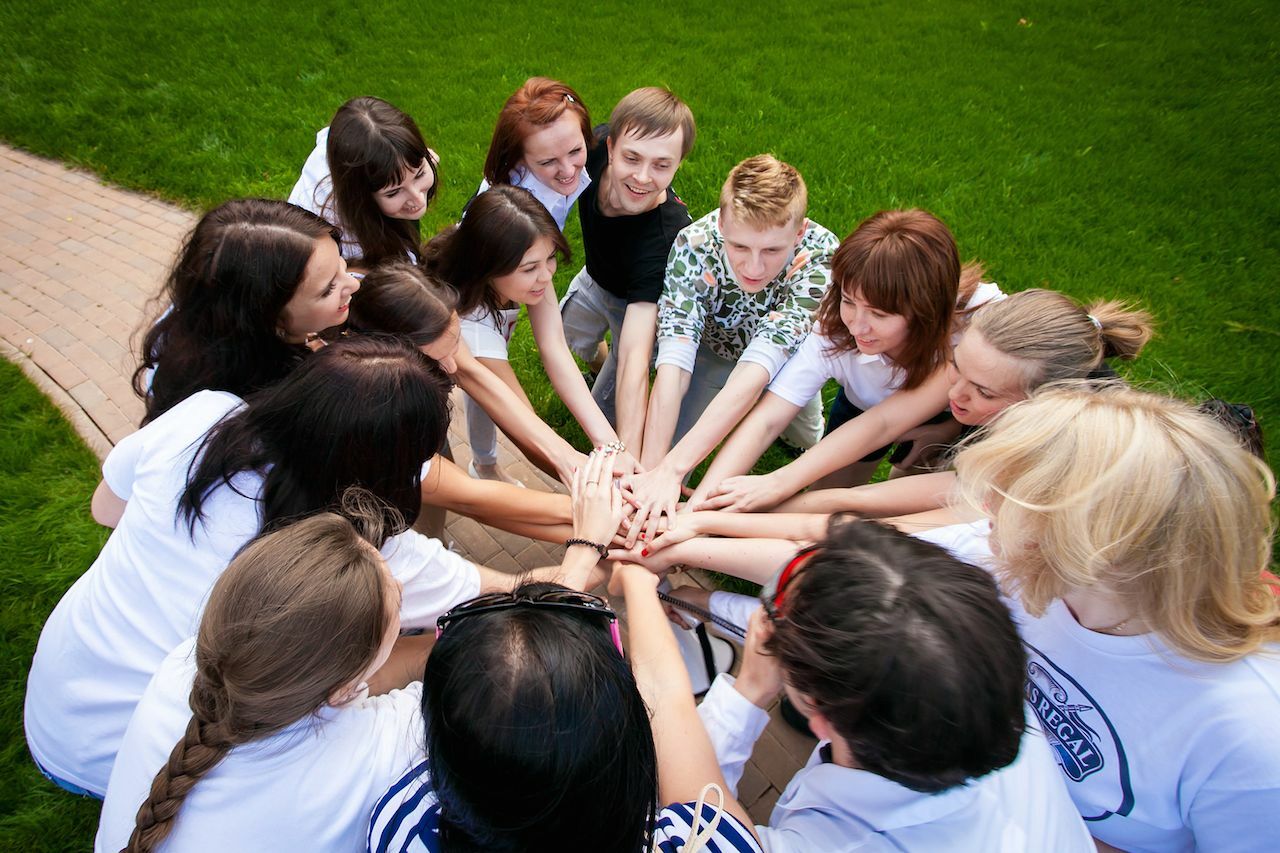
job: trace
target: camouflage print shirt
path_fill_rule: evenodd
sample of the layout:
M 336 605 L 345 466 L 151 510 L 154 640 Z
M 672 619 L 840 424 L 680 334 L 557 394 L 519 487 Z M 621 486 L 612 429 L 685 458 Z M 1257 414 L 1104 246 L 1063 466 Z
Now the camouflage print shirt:
M 725 251 L 724 240 L 719 227 L 719 210 L 715 210 L 680 231 L 669 255 L 663 293 L 658 303 L 658 364 L 674 364 L 692 373 L 698 345 L 704 342 L 714 353 L 727 360 L 759 363 L 774 377 L 809 332 L 815 312 L 829 284 L 831 260 L 839 241 L 829 230 L 806 219 L 804 234 L 779 275 L 758 293 L 747 293 L 738 285 Z

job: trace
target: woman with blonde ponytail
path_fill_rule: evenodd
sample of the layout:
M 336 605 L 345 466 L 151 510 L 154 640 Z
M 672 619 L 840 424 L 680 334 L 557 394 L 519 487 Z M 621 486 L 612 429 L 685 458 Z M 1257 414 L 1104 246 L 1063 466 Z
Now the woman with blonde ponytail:
M 258 538 L 233 561 L 214 586 L 196 636 L 168 655 L 138 706 L 123 741 L 106 795 L 95 849 L 104 853 L 168 850 L 358 850 L 373 802 L 408 765 L 421 695 L 420 681 L 382 696 L 369 697 L 363 682 L 386 661 L 399 632 L 400 586 L 373 544 L 384 539 L 383 513 L 369 495 L 344 501 L 343 515 L 319 514 Z

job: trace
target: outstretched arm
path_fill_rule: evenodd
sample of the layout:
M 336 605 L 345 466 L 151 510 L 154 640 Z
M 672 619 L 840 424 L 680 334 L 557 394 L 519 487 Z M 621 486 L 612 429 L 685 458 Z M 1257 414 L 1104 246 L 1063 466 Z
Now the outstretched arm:
M 683 480 L 719 443 L 753 406 L 769 380 L 769 373 L 762 365 L 741 361 L 732 371 L 726 383 L 686 435 L 665 456 L 656 466 L 630 479 L 637 509 L 629 539 L 632 543 L 643 527 L 653 536 L 659 519 L 664 513 L 669 519 L 674 516 Z M 653 404 L 649 413 L 674 424 L 679 405 L 672 406 L 673 414 L 666 411 L 663 403 L 663 410 L 655 414 Z M 659 368 L 659 383 L 664 370 L 674 370 L 683 376 L 687 387 L 688 374 L 672 365 L 664 365 Z M 645 433 L 652 438 L 663 438 L 670 442 L 670 433 L 654 435 L 652 419 Z M 647 440 L 645 448 L 645 464 L 649 463 L 651 446 Z M 660 396 L 655 383 L 654 405 L 660 403 Z
M 500 362 L 511 377 L 499 376 L 493 365 L 487 364 L 474 357 L 464 342 L 460 342 L 456 356 L 457 368 L 454 378 L 457 383 L 490 417 L 507 436 L 539 467 L 556 477 L 567 486 L 571 482 L 574 470 L 585 461 L 585 456 L 574 449 L 535 413 L 521 389 L 518 393 L 510 387 L 510 381 L 516 380 L 508 362 Z
M 655 339 L 657 320 L 657 303 L 636 302 L 627 306 L 618 340 L 614 342 L 615 359 L 617 363 L 615 400 L 618 437 L 636 457 L 640 459 L 646 428 L 649 388 L 649 371 Z
M 591 454 L 587 463 L 576 472 L 572 482 L 572 525 L 564 539 L 572 538 L 604 546 L 611 541 L 621 522 L 625 506 L 620 489 L 612 475 L 614 453 L 610 451 L 596 451 Z M 574 589 L 583 590 L 595 587 L 607 578 L 601 567 L 601 555 L 598 549 L 589 544 L 573 544 L 566 548 L 565 557 L 560 565 L 537 568 L 529 572 L 512 574 L 477 565 L 483 591 L 506 591 L 523 582 L 532 580 L 556 582 Z
M 710 569 L 757 583 L 767 582 L 782 564 L 797 552 L 797 541 L 790 539 L 724 539 L 699 537 L 675 544 L 656 552 L 649 549 L 628 551 L 618 550 L 610 552 L 610 558 L 634 562 L 657 574 L 662 574 L 674 567 L 682 565 Z
M 423 504 L 442 507 L 502 529 L 526 535 L 523 530 L 512 525 L 567 525 L 572 521 L 569 496 L 532 489 L 521 489 L 505 483 L 471 478 L 450 460 L 437 456 L 432 459 L 431 469 L 421 483 Z
M 711 464 L 688 503 L 694 509 L 709 495 L 715 493 L 720 483 L 730 477 L 746 474 L 769 446 L 795 417 L 802 408 L 767 390 L 757 404 L 728 439 Z
M 568 348 L 558 307 L 555 300 L 544 300 L 527 308 L 532 329 L 546 373 L 553 387 L 595 446 L 599 447 L 618 440 L 618 436 L 592 397 L 578 366 Z M 614 463 L 628 473 L 635 468 L 635 460 L 628 452 L 620 453 Z
M 750 829 L 754 822 L 739 802 L 730 793 L 710 740 L 696 709 L 692 688 L 673 635 L 656 594 L 657 578 L 639 566 L 623 563 L 615 568 L 609 591 L 626 596 L 631 664 L 642 698 L 653 714 L 651 721 L 658 761 L 659 796 L 662 803 L 695 802 L 708 782 L 718 784 L 724 793 L 724 809 Z
M 943 471 L 899 478 L 852 488 L 813 491 L 798 495 L 779 504 L 776 511 L 780 513 L 830 513 L 842 511 L 852 511 L 868 517 L 880 517 L 904 515 L 943 507 L 948 504 L 955 482 L 955 472 Z
M 753 511 L 771 508 L 827 474 L 853 463 L 875 449 L 893 441 L 909 430 L 941 411 L 946 404 L 948 383 L 944 370 L 939 369 L 920 386 L 909 391 L 899 391 L 829 434 L 795 461 L 767 475 L 728 477 L 694 509 L 730 509 L 736 511 Z

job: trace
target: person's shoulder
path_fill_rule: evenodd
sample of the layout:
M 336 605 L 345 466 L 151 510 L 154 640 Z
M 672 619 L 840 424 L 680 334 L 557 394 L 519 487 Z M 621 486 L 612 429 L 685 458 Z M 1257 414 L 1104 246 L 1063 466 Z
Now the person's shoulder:
M 599 124 L 593 130 L 591 144 L 588 151 L 585 168 L 594 185 L 603 171 L 608 159 L 608 148 L 607 141 L 609 134 L 609 126 L 605 124 Z M 586 192 L 595 192 L 590 185 Z
M 232 392 L 216 390 L 201 390 L 183 400 L 161 415 L 145 427 L 155 433 L 163 433 L 175 431 L 187 431 L 193 427 L 203 431 L 223 417 L 240 407 L 244 402 Z
M 664 234 L 668 234 L 673 238 L 681 230 L 690 225 L 693 221 L 684 202 L 677 193 L 674 187 L 668 187 L 666 193 L 667 197 L 657 209 L 656 212 Z
M 426 760 L 422 759 L 396 780 L 374 806 L 370 821 L 367 850 L 371 853 L 389 853 L 411 850 L 435 851 L 439 849 L 438 834 L 439 804 L 430 779 Z
M 714 250 L 721 241 L 718 225 L 718 210 L 713 210 L 699 219 L 684 226 L 678 231 L 674 245 L 679 249 L 686 249 L 695 253 Z
M 829 252 L 834 252 L 841 240 L 829 229 L 811 219 L 807 219 L 804 233 L 801 239 L 801 245 L 813 249 L 819 249 Z

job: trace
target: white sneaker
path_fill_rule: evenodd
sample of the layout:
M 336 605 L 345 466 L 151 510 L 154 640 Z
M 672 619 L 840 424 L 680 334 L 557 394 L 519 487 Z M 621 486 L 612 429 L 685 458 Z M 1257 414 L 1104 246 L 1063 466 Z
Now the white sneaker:
M 488 476 L 479 472 L 476 467 L 473 459 L 468 465 L 468 473 L 471 478 L 476 479 L 482 479 L 497 482 L 502 482 L 514 485 L 520 488 L 526 488 L 525 484 L 521 481 L 509 475 L 502 475 L 495 465 L 495 476 Z

